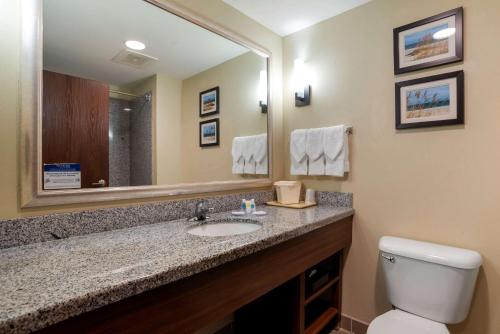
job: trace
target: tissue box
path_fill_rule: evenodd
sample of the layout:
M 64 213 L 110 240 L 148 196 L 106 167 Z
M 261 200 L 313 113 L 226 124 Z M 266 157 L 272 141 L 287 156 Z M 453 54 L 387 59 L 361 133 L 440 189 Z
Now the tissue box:
M 300 202 L 301 186 L 301 182 L 297 181 L 279 181 L 274 183 L 275 188 L 276 186 L 277 197 L 277 201 L 282 204 L 296 204 Z

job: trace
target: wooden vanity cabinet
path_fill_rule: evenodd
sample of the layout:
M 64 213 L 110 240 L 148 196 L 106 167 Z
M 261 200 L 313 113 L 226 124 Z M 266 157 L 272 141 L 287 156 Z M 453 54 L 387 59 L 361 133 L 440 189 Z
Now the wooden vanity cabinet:
M 40 333 L 179 333 L 193 333 L 230 314 L 235 313 L 234 332 L 245 332 L 245 321 L 256 324 L 266 314 L 271 331 L 265 330 L 260 333 L 273 333 L 272 329 L 279 328 L 275 333 L 312 334 L 321 332 L 325 326 L 335 326 L 339 318 L 341 306 L 341 275 L 343 252 L 351 244 L 352 228 L 352 217 L 348 217 L 323 227 L 263 250 L 217 267 L 66 320 L 41 330 Z M 317 289 L 305 294 L 311 268 L 326 260 L 337 266 L 325 283 L 317 285 Z M 316 301 L 324 301 L 323 306 L 314 317 L 311 313 Z M 270 309 L 264 314 L 263 301 Z
M 235 318 L 233 326 L 233 333 L 240 334 L 271 333 L 303 333 L 307 334 L 324 333 L 329 333 L 340 325 L 341 289 L 341 280 L 343 257 L 343 249 L 332 256 L 313 266 L 294 278 L 254 301 L 244 306 L 235 312 Z

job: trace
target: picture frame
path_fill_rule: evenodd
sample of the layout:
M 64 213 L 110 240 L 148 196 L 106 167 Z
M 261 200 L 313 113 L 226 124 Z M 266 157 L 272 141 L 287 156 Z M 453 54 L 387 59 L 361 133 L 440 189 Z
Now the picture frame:
M 219 120 L 218 118 L 212 119 L 200 122 L 199 127 L 199 143 L 200 147 L 218 146 L 220 142 L 220 133 Z
M 214 115 L 220 113 L 220 91 L 218 86 L 213 88 L 203 91 L 199 93 L 199 116 L 204 117 Z
M 464 124 L 464 73 L 463 70 L 406 81 L 395 83 L 396 111 L 396 129 L 406 129 L 449 125 Z
M 462 61 L 463 59 L 463 6 L 455 9 L 436 15 L 393 29 L 394 67 L 395 75 Z

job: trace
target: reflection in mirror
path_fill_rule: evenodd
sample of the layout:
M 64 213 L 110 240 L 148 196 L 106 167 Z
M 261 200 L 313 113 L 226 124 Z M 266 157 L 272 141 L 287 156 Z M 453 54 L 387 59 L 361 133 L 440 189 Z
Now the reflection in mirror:
M 43 0 L 43 81 L 42 136 L 43 186 L 44 190 L 61 189 L 160 185 L 237 180 L 267 177 L 267 59 L 246 48 L 142 0 L 75 0 L 71 1 Z

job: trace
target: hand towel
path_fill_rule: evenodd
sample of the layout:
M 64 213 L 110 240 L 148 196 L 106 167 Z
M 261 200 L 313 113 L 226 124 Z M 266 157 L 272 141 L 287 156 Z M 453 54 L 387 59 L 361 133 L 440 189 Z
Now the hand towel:
M 255 174 L 263 175 L 268 174 L 268 170 L 267 161 L 268 161 L 267 152 L 268 145 L 267 138 L 267 134 L 261 134 L 255 136 L 254 143 L 254 149 L 253 156 L 256 163 L 256 169 Z
M 264 159 L 257 163 L 256 161 L 256 165 L 255 174 L 262 175 L 267 175 L 268 173 L 268 159 L 267 154 Z
M 340 177 L 344 176 L 344 173 L 349 171 L 349 159 L 348 136 L 345 125 L 340 125 L 325 129 L 324 136 L 325 168 L 325 175 L 337 176 Z
M 254 158 L 255 142 L 255 136 L 247 136 L 242 138 L 244 138 L 243 150 L 242 154 L 245 162 L 244 170 L 244 174 L 255 174 L 255 170 L 256 166 Z
M 325 175 L 325 164 L 323 142 L 323 138 L 324 128 L 316 128 L 307 130 L 306 151 L 309 160 L 308 175 Z
M 306 145 L 307 131 L 304 129 L 298 129 L 291 132 L 290 143 L 290 156 L 291 164 L 290 169 L 291 175 L 307 175 L 307 164 Z
M 256 163 L 252 156 L 250 159 L 251 160 L 245 160 L 244 171 L 243 173 L 246 174 L 256 174 Z
M 235 174 L 242 174 L 244 171 L 244 162 L 243 153 L 242 155 L 244 142 L 245 141 L 244 137 L 234 137 L 232 143 L 232 173 Z

